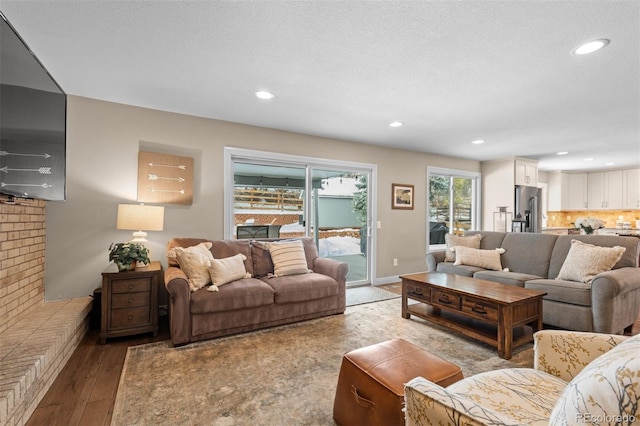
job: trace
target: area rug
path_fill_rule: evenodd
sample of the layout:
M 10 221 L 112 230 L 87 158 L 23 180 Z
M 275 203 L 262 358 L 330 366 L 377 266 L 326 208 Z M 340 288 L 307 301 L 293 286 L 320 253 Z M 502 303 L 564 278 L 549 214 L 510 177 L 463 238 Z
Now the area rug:
M 344 314 L 172 348 L 168 341 L 132 347 L 128 351 L 119 385 L 111 425 L 292 425 L 334 425 L 332 417 L 333 402 L 342 356 L 351 350 L 394 338 L 403 338 L 460 366 L 465 376 L 494 369 L 521 366 L 532 367 L 532 343 L 515 350 L 512 360 L 499 359 L 495 348 L 414 317 L 408 320 L 401 317 L 401 299 L 348 307 Z
M 401 295 L 380 289 L 374 286 L 369 285 L 360 287 L 350 288 L 346 289 L 346 305 L 351 306 L 382 301 L 401 297 Z

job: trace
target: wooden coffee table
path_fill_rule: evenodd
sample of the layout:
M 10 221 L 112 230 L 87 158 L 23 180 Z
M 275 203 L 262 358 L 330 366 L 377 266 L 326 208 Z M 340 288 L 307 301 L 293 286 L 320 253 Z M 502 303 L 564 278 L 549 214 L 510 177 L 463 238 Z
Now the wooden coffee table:
M 480 279 L 436 272 L 402 275 L 402 316 L 407 319 L 413 315 L 447 327 L 489 344 L 497 348 L 499 356 L 505 359 L 511 359 L 513 349 L 533 340 L 533 333 L 542 329 L 542 298 L 547 293 Z M 408 304 L 409 298 L 421 303 Z

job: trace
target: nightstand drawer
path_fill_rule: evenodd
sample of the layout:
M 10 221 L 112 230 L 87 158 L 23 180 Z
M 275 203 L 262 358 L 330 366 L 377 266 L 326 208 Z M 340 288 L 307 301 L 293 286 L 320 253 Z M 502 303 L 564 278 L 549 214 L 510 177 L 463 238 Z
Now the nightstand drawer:
M 451 293 L 440 291 L 441 290 L 432 289 L 432 298 L 431 302 L 433 306 L 440 307 L 445 307 L 456 310 L 460 310 L 461 304 L 461 299 L 458 295 Z
M 150 323 L 150 306 L 144 306 L 140 307 L 125 309 L 114 309 L 111 313 L 111 321 L 110 326 L 114 328 L 137 326 L 144 325 Z
M 130 279 L 113 280 L 111 284 L 112 288 L 112 293 L 146 292 L 149 292 L 151 288 L 151 278 L 133 278 Z
M 146 306 L 150 304 L 150 292 L 139 292 L 137 293 L 120 293 L 112 295 L 112 300 L 111 307 L 114 309 L 127 308 L 131 307 Z
M 486 320 L 496 322 L 498 319 L 498 306 L 494 304 L 488 303 L 479 299 L 469 298 L 471 297 L 464 297 L 462 305 L 462 311 L 473 316 Z

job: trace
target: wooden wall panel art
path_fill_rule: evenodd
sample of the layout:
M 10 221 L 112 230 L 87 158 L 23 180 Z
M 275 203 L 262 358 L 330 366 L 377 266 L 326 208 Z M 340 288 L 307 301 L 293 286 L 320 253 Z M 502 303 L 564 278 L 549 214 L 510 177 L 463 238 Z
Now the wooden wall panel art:
M 138 187 L 137 202 L 184 204 L 193 204 L 193 170 L 194 160 L 190 157 L 182 157 L 168 154 L 139 151 L 138 164 Z

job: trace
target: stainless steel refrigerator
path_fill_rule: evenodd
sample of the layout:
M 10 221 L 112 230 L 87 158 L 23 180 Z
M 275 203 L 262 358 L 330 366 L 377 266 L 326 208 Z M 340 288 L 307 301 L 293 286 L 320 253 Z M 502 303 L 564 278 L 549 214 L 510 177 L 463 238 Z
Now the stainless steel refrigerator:
M 536 187 L 515 185 L 515 199 L 514 218 L 512 224 L 512 232 L 530 232 L 537 233 L 541 232 L 541 219 L 542 215 L 541 206 L 541 189 Z

